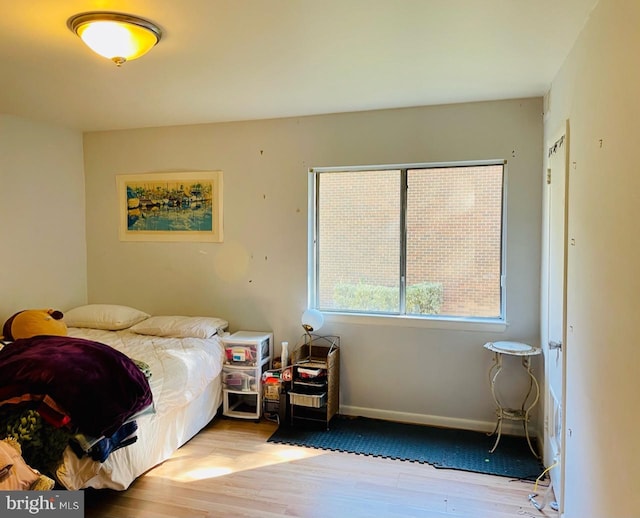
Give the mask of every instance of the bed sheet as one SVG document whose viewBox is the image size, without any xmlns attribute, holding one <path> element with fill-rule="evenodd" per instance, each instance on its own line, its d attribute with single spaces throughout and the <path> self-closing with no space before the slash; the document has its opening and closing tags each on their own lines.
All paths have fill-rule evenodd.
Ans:
<svg viewBox="0 0 640 518">
<path fill-rule="evenodd" d="M 138 418 L 138 440 L 133 444 L 112 452 L 103 464 L 86 457 L 79 459 L 68 447 L 65 451 L 64 460 L 56 473 L 56 478 L 68 489 L 74 490 L 89 487 L 122 490 L 127 488 L 138 476 L 171 456 L 173 452 L 192 437 L 214 417 L 222 399 L 221 373 L 225 349 L 217 335 L 209 339 L 187 338 L 171 338 L 141 335 L 128 331 L 107 331 L 69 327 L 68 335 L 109 344 L 133 359 L 148 363 L 151 372 L 150 385 L 154 400 L 154 412 Z"/>
<path fill-rule="evenodd" d="M 91 329 L 69 328 L 68 335 L 101 342 L 111 346 L 135 360 L 143 361 L 149 365 L 151 373 L 149 381 L 154 398 L 155 413 L 161 414 L 171 408 L 188 403 L 203 391 L 205 386 L 221 372 L 223 361 L 223 347 L 216 335 L 212 339 L 159 337 L 137 334 L 127 330 L 121 331 L 107 331 Z"/>
</svg>

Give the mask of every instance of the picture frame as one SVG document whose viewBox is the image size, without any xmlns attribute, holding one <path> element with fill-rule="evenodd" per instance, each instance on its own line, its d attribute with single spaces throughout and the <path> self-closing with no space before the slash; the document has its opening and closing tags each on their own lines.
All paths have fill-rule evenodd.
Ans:
<svg viewBox="0 0 640 518">
<path fill-rule="evenodd" d="M 223 242 L 223 171 L 190 171 L 116 175 L 119 216 L 119 240 L 124 241 L 210 242 Z"/>
</svg>

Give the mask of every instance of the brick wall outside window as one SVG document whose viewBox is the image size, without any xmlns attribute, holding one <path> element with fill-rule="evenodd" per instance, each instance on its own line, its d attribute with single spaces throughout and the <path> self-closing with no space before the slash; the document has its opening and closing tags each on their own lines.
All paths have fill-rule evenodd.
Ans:
<svg viewBox="0 0 640 518">
<path fill-rule="evenodd" d="M 480 317 L 500 317 L 500 301 L 502 197 L 502 165 L 487 166 L 409 169 L 407 175 L 407 286 L 424 282 L 442 282 L 444 299 L 439 313 L 443 315 Z M 320 177 L 319 202 L 318 284 L 319 306 L 326 309 L 333 308 L 333 287 L 340 282 L 398 287 L 400 270 L 400 170 L 322 173 Z"/>
</svg>

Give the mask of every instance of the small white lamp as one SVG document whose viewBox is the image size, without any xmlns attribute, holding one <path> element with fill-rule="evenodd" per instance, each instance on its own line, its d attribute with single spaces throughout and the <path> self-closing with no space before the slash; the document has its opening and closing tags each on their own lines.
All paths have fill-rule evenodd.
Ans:
<svg viewBox="0 0 640 518">
<path fill-rule="evenodd" d="M 302 326 L 305 331 L 309 336 L 314 331 L 316 331 L 321 328 L 324 322 L 323 316 L 321 312 L 315 309 L 307 309 L 302 315 Z"/>
</svg>

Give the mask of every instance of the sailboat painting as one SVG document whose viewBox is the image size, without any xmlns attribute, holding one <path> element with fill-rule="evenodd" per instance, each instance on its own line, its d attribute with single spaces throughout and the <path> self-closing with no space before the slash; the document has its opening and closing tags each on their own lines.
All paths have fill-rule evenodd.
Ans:
<svg viewBox="0 0 640 518">
<path fill-rule="evenodd" d="M 116 175 L 117 191 L 119 202 L 119 236 L 121 241 L 170 241 L 223 242 L 223 192 L 222 171 L 205 171 L 198 172 L 154 173 L 123 175 Z"/>
</svg>

